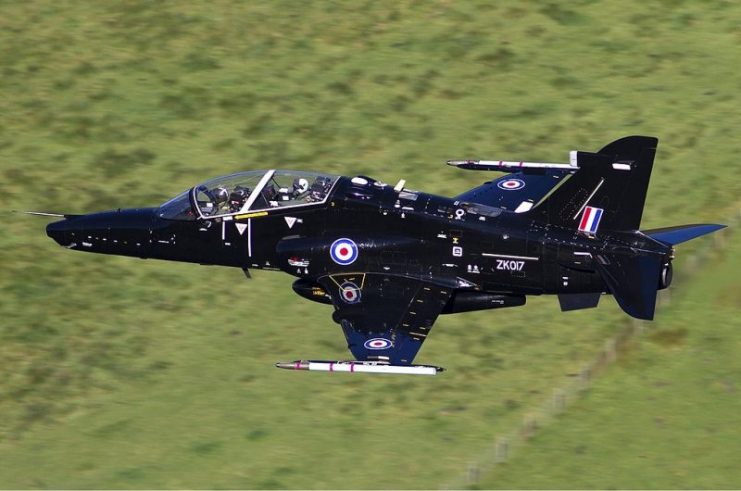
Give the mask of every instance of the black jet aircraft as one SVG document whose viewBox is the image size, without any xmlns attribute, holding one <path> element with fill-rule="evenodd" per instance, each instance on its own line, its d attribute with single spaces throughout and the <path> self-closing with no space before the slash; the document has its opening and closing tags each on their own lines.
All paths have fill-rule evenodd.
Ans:
<svg viewBox="0 0 741 491">
<path fill-rule="evenodd" d="M 658 139 L 632 135 L 609 144 L 596 153 L 571 151 L 569 164 L 496 161 L 448 161 L 461 169 L 504 171 L 507 175 L 452 198 L 406 189 L 402 180 L 395 187 L 364 176 L 346 177 L 320 173 L 279 170 L 248 171 L 218 178 L 196 186 L 156 208 L 125 209 L 84 215 L 69 215 L 47 226 L 47 234 L 64 247 L 80 251 L 238 267 L 249 277 L 249 268 L 283 271 L 297 278 L 292 289 L 306 299 L 334 306 L 333 320 L 341 326 L 355 361 L 300 361 L 276 364 L 281 368 L 308 370 L 424 374 L 434 374 L 441 368 L 411 364 L 439 315 L 525 305 L 527 295 L 556 294 L 563 311 L 596 307 L 602 294 L 611 294 L 626 313 L 640 319 L 653 319 L 657 292 L 670 286 L 675 245 L 720 229 L 723 225 L 699 224 L 640 231 L 640 224 Z"/>
</svg>

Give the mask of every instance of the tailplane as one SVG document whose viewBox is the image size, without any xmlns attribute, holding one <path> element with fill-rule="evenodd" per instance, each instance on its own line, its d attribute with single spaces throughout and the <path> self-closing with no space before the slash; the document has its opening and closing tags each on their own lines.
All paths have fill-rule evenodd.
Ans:
<svg viewBox="0 0 741 491">
<path fill-rule="evenodd" d="M 684 225 L 643 231 L 642 233 L 654 239 L 671 246 L 691 240 L 696 238 L 716 231 L 725 228 L 725 225 L 715 224 L 694 224 L 690 225 Z"/>
</svg>

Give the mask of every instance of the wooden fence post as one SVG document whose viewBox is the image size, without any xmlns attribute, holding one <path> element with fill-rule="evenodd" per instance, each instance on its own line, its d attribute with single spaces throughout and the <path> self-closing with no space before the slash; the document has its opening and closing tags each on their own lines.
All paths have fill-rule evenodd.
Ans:
<svg viewBox="0 0 741 491">
<path fill-rule="evenodd" d="M 566 397 L 564 389 L 559 388 L 555 388 L 553 394 L 553 405 L 555 412 L 559 412 L 563 410 L 565 406 L 565 401 Z"/>
<path fill-rule="evenodd" d="M 468 477 L 468 485 L 474 485 L 478 484 L 479 480 L 480 472 L 478 465 L 473 465 L 469 466 Z"/>
<path fill-rule="evenodd" d="M 497 463 L 501 463 L 505 462 L 508 458 L 509 448 L 509 441 L 505 438 L 498 438 L 496 443 L 496 447 L 495 462 Z"/>
<path fill-rule="evenodd" d="M 614 338 L 610 338 L 605 343 L 605 352 L 607 364 L 613 362 L 616 358 L 616 342 Z"/>
</svg>

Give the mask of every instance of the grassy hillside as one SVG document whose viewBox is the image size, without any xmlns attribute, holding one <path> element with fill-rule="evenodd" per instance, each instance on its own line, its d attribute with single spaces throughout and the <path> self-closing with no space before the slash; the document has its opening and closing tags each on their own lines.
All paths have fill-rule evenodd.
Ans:
<svg viewBox="0 0 741 491">
<path fill-rule="evenodd" d="M 593 150 L 627 133 L 657 135 L 661 140 L 643 223 L 645 227 L 718 220 L 741 195 L 738 93 L 741 83 L 736 67 L 741 7 L 727 2 L 580 2 L 564 6 L 555 3 L 487 2 L 245 3 L 39 2 L 0 5 L 0 195 L 5 209 L 77 212 L 157 204 L 201 180 L 235 171 L 276 166 L 375 176 L 390 183 L 405 177 L 410 187 L 450 195 L 477 185 L 485 176 L 444 167 L 444 159 L 465 157 L 562 160 L 574 148 Z M 258 272 L 249 283 L 237 270 L 79 254 L 60 249 L 43 234 L 44 220 L 7 214 L 0 240 L 0 487 L 81 488 L 234 487 L 435 487 L 456 475 L 498 434 L 522 420 L 524 410 L 571 376 L 598 351 L 623 315 L 608 298 L 596 311 L 559 314 L 555 298 L 533 299 L 524 309 L 441 317 L 417 361 L 444 365 L 450 371 L 431 379 L 337 377 L 279 371 L 271 366 L 278 359 L 347 357 L 344 341 L 326 306 L 311 304 L 292 294 L 288 276 Z M 707 305 L 692 302 L 686 308 L 701 315 Z"/>
</svg>

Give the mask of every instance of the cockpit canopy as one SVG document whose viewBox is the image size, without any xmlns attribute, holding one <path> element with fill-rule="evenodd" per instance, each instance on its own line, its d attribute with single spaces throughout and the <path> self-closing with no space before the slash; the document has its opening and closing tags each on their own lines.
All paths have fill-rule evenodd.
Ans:
<svg viewBox="0 0 741 491">
<path fill-rule="evenodd" d="M 339 176 L 307 172 L 283 170 L 242 172 L 214 179 L 198 185 L 163 204 L 160 208 L 158 215 L 164 219 L 190 220 L 222 217 L 269 209 L 303 206 L 325 202 Z"/>
</svg>

